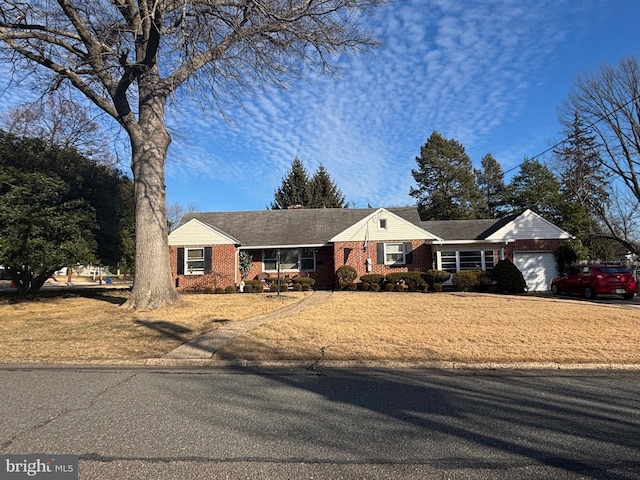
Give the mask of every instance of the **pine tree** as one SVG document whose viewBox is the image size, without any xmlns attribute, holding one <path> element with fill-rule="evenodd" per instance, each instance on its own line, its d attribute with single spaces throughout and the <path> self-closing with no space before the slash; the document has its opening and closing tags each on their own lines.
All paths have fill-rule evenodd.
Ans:
<svg viewBox="0 0 640 480">
<path fill-rule="evenodd" d="M 420 150 L 420 156 L 415 158 L 419 169 L 411 171 L 418 187 L 410 189 L 410 195 L 416 197 L 422 220 L 472 219 L 481 217 L 484 206 L 484 200 L 475 182 L 475 177 L 471 161 L 463 146 L 454 139 L 445 139 L 439 133 L 434 131 L 426 143 Z"/>
<path fill-rule="evenodd" d="M 308 174 L 300 159 L 296 157 L 293 161 L 290 169 L 286 176 L 283 178 L 281 186 L 274 192 L 274 202 L 270 205 L 271 210 L 292 208 L 297 206 L 308 207 L 311 203 L 312 193 Z"/>
<path fill-rule="evenodd" d="M 489 153 L 483 157 L 481 162 L 482 170 L 476 170 L 476 176 L 478 187 L 486 202 L 484 210 L 485 216 L 489 218 L 498 218 L 502 216 L 504 212 L 506 202 L 505 197 L 504 173 L 498 161 Z"/>
<path fill-rule="evenodd" d="M 592 213 L 602 211 L 604 207 L 609 201 L 611 175 L 604 170 L 599 151 L 596 144 L 595 136 L 585 129 L 581 117 L 576 112 L 573 122 L 565 131 L 567 138 L 560 149 L 554 151 L 558 164 L 559 175 L 565 192 L 573 201 L 582 204 Z"/>
<path fill-rule="evenodd" d="M 306 208 L 346 208 L 344 196 L 331 178 L 325 167 L 322 164 L 310 179 L 300 159 L 296 157 L 293 162 L 291 168 L 274 194 L 274 201 L 271 205 L 270 209 L 283 209 L 299 207 Z"/>
<path fill-rule="evenodd" d="M 311 180 L 310 187 L 311 185 L 312 199 L 309 208 L 346 208 L 344 196 L 331 178 L 325 167 L 321 163 Z"/>
<path fill-rule="evenodd" d="M 601 240 L 605 233 L 598 219 L 606 213 L 609 202 L 611 175 L 604 169 L 598 148 L 596 144 L 596 136 L 592 135 L 590 130 L 585 128 L 579 113 L 574 113 L 572 124 L 565 124 L 565 133 L 567 138 L 560 148 L 554 151 L 557 162 L 557 167 L 562 185 L 562 193 L 574 207 L 577 211 L 573 213 L 573 217 L 571 233 L 586 246 L 593 257 L 607 258 L 605 251 L 611 247 Z"/>
</svg>

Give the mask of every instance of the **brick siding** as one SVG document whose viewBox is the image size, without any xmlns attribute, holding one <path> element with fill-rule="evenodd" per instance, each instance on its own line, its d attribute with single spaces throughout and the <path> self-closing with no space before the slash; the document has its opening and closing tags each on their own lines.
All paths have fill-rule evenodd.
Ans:
<svg viewBox="0 0 640 480">
<path fill-rule="evenodd" d="M 368 242 L 366 248 L 363 246 L 363 242 L 344 242 L 336 243 L 334 247 L 335 255 L 334 271 L 343 265 L 349 265 L 355 268 L 359 277 L 368 273 L 380 274 L 385 275 L 392 272 L 415 271 L 425 272 L 432 268 L 432 252 L 431 245 L 425 243 L 424 240 L 413 240 L 412 243 L 413 260 L 411 264 L 403 265 L 386 265 L 377 263 L 377 242 Z M 366 266 L 366 260 L 371 258 L 371 271 L 367 273 Z M 383 243 L 406 243 L 406 241 L 389 241 Z"/>
<path fill-rule="evenodd" d="M 553 239 L 532 239 L 530 240 L 518 240 L 505 246 L 504 251 L 505 258 L 511 260 L 513 263 L 514 257 L 514 252 L 525 251 L 550 251 L 552 252 L 556 250 L 562 245 L 567 243 L 567 240 Z"/>
<path fill-rule="evenodd" d="M 196 245 L 184 247 L 178 247 L 174 246 L 170 247 L 170 257 L 171 267 L 174 283 L 178 291 L 195 290 L 200 291 L 209 288 L 213 289 L 217 287 L 224 288 L 231 285 L 235 286 L 235 255 L 236 249 L 234 245 L 212 245 L 212 266 L 211 273 L 207 273 L 199 275 L 177 275 L 177 254 L 178 248 L 202 248 L 207 247 L 202 245 Z"/>
</svg>

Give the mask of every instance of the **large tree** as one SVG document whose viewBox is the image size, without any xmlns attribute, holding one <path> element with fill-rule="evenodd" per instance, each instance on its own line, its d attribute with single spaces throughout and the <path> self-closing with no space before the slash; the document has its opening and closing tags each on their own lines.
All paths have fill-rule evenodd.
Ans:
<svg viewBox="0 0 640 480">
<path fill-rule="evenodd" d="M 420 150 L 420 156 L 415 158 L 419 168 L 411 171 L 418 187 L 410 189 L 410 195 L 416 197 L 422 220 L 441 220 L 472 219 L 482 217 L 482 212 L 484 205 L 484 200 L 477 186 L 472 163 L 463 146 L 454 139 L 446 139 L 434 131 L 430 137 Z"/>
<path fill-rule="evenodd" d="M 514 175 L 506 188 L 506 199 L 511 212 L 517 213 L 530 209 L 541 215 L 556 225 L 571 233 L 575 224 L 582 221 L 582 217 L 578 218 L 579 215 L 584 215 L 584 211 L 580 209 L 579 205 L 572 202 L 563 194 L 561 183 L 549 167 L 542 163 L 537 159 L 525 159 L 520 167 L 518 174 Z"/>
<path fill-rule="evenodd" d="M 567 218 L 567 228 L 588 250 L 591 258 L 609 258 L 610 242 L 603 240 L 604 234 L 600 217 L 609 209 L 611 186 L 610 188 L 611 175 L 603 166 L 595 136 L 585 125 L 579 114 L 575 113 L 571 122 L 566 118 L 560 120 L 566 122 L 564 128 L 565 140 L 553 151 L 556 162 L 555 169 L 558 173 L 561 184 L 561 191 L 573 210 L 571 218 Z"/>
<path fill-rule="evenodd" d="M 3 135 L 0 144 L 0 262 L 4 266 L 21 294 L 38 290 L 57 269 L 77 263 L 95 260 L 96 246 L 94 231 L 97 227 L 95 211 L 87 200 L 79 196 L 76 186 L 65 180 L 56 172 L 48 168 L 32 169 L 32 163 L 55 157 L 74 165 L 73 152 L 47 147 L 41 141 L 30 139 L 21 140 Z"/>
<path fill-rule="evenodd" d="M 384 0 L 226 0 L 92 0 L 31 0 L 0 0 L 0 42 L 4 44 L 5 62 L 11 62 L 16 72 L 49 72 L 49 76 L 38 83 L 46 88 L 54 88 L 63 83 L 72 85 L 95 105 L 112 117 L 129 135 L 132 155 L 131 163 L 135 184 L 136 226 L 136 278 L 126 306 L 138 309 L 155 308 L 181 300 L 172 283 L 167 234 L 165 163 L 171 138 L 165 124 L 166 104 L 179 88 L 188 84 L 200 88 L 200 93 L 219 101 L 226 95 L 231 98 L 241 96 L 242 89 L 269 83 L 279 85 L 302 74 L 310 66 L 327 72 L 342 53 L 374 42 L 358 27 L 359 14 L 365 7 L 379 5 Z"/>
<path fill-rule="evenodd" d="M 131 208 L 133 201 L 133 182 L 120 171 L 87 158 L 72 148 L 61 148 L 39 139 L 29 138 L 21 138 L 0 131 L 0 167 L 9 171 L 15 169 L 23 173 L 51 175 L 65 183 L 69 198 L 85 202 L 94 213 L 95 225 L 87 231 L 96 241 L 97 245 L 94 259 L 106 265 L 116 266 L 125 256 L 125 244 L 131 243 L 134 232 L 134 214 Z"/>
<path fill-rule="evenodd" d="M 345 200 L 344 196 L 337 185 L 332 179 L 325 167 L 321 164 L 316 171 L 310 180 L 311 194 L 311 208 L 346 208 Z"/>
<path fill-rule="evenodd" d="M 484 210 L 484 215 L 489 218 L 499 218 L 504 212 L 506 200 L 505 199 L 505 192 L 504 173 L 500 164 L 489 152 L 481 159 L 481 169 L 475 172 L 478 187 L 486 202 Z"/>
<path fill-rule="evenodd" d="M 269 208 L 273 209 L 300 208 L 346 208 L 344 197 L 324 166 L 320 165 L 314 174 L 310 177 L 301 160 L 295 157 L 289 170 L 282 180 L 280 187 L 274 192 L 274 201 Z"/>
<path fill-rule="evenodd" d="M 569 123 L 577 113 L 585 124 L 590 125 L 595 139 L 599 146 L 599 161 L 601 166 L 611 174 L 610 205 L 599 213 L 599 218 L 606 228 L 609 236 L 634 253 L 640 254 L 640 222 L 639 218 L 640 190 L 640 66 L 636 57 L 622 59 L 618 66 L 603 65 L 596 74 L 586 74 L 577 78 L 561 113 L 564 125 Z"/>
<path fill-rule="evenodd" d="M 289 170 L 283 179 L 281 185 L 274 193 L 274 200 L 271 205 L 272 210 L 300 207 L 307 207 L 311 204 L 312 194 L 310 183 L 309 176 L 305 168 L 300 159 L 295 157 Z"/>
</svg>

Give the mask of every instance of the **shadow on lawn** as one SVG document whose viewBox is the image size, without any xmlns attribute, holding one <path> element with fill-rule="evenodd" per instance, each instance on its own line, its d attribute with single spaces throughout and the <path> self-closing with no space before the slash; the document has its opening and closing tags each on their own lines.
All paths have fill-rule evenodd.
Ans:
<svg viewBox="0 0 640 480">
<path fill-rule="evenodd" d="M 45 289 L 25 295 L 21 296 L 14 290 L 4 290 L 0 291 L 0 303 L 11 304 L 24 303 L 71 298 L 84 298 L 93 299 L 110 303 L 116 305 L 122 305 L 127 299 L 127 295 L 131 288 L 103 288 L 99 289 L 91 288 L 70 288 L 68 289 Z"/>
<path fill-rule="evenodd" d="M 154 321 L 134 320 L 134 324 L 146 327 L 159 333 L 163 336 L 167 338 L 178 340 L 183 342 L 186 341 L 185 334 L 193 333 L 193 330 L 189 328 L 179 324 L 167 321 Z"/>
</svg>

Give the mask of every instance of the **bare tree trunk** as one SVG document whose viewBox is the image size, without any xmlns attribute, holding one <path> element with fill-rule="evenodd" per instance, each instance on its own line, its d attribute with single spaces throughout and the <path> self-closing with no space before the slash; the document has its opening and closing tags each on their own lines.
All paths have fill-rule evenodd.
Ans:
<svg viewBox="0 0 640 480">
<path fill-rule="evenodd" d="M 134 179 L 136 214 L 136 243 L 135 274 L 133 288 L 129 298 L 123 306 L 137 310 L 146 310 L 153 309 L 182 301 L 173 284 L 170 266 L 166 204 L 165 163 L 168 149 L 171 139 L 164 125 L 164 107 L 166 96 L 160 91 L 159 84 L 154 81 L 157 77 L 152 78 L 150 82 L 140 81 L 140 112 L 138 124 L 129 130 L 132 150 L 132 167 Z"/>
</svg>

